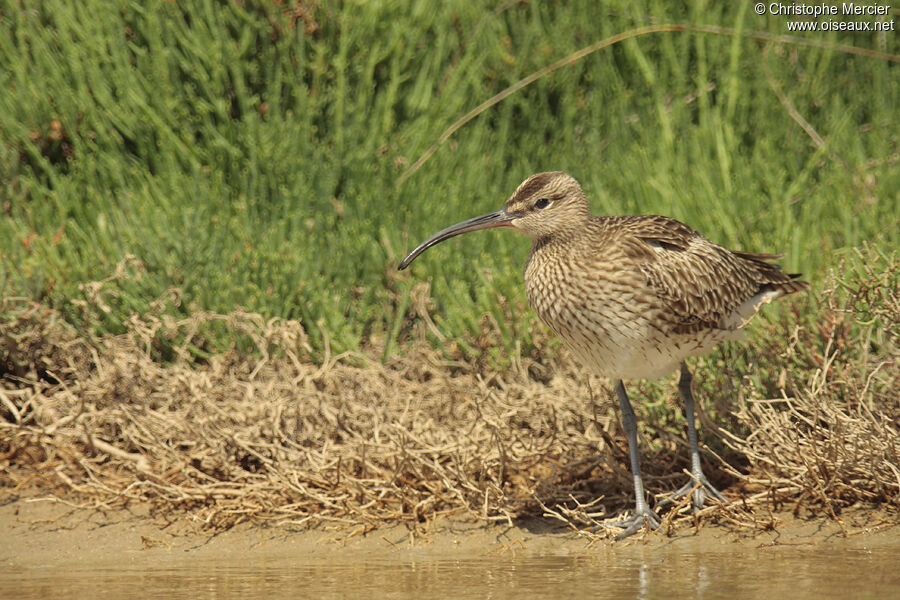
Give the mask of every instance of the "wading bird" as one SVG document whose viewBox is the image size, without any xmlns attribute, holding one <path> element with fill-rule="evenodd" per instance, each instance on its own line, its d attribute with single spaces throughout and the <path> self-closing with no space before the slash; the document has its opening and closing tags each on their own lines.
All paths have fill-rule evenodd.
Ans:
<svg viewBox="0 0 900 600">
<path fill-rule="evenodd" d="M 724 502 L 722 494 L 708 481 L 701 468 L 691 388 L 692 377 L 684 359 L 706 353 L 722 341 L 733 339 L 764 302 L 805 289 L 809 285 L 768 262 L 781 256 L 732 251 L 715 244 L 685 224 L 664 216 L 591 216 L 588 200 L 577 181 L 563 172 L 536 173 L 521 184 L 500 210 L 447 227 L 417 246 L 398 266 L 401 271 L 426 249 L 459 234 L 488 228 L 509 227 L 530 236 L 533 245 L 523 273 L 528 300 L 541 319 L 559 336 L 572 354 L 589 369 L 613 381 L 627 438 L 636 500 L 634 515 L 605 525 L 623 529 L 616 539 L 632 535 L 646 524 L 654 529 L 660 525 L 659 517 L 646 502 L 639 461 L 636 418 L 623 383 L 623 379 L 658 378 L 680 368 L 679 392 L 684 402 L 690 450 L 692 479 L 669 497 L 669 501 L 691 494 L 694 510 L 700 510 L 708 496 Z"/>
</svg>

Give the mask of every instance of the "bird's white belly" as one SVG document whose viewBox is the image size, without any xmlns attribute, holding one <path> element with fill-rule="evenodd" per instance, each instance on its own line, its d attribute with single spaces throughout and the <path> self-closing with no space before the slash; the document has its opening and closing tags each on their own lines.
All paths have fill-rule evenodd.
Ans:
<svg viewBox="0 0 900 600">
<path fill-rule="evenodd" d="M 605 320 L 602 314 L 593 313 L 587 325 L 575 331 L 550 324 L 576 359 L 597 374 L 616 379 L 657 378 L 665 375 L 676 369 L 683 358 L 683 350 L 658 339 L 645 318 L 635 317 L 627 319 Z"/>
<path fill-rule="evenodd" d="M 661 317 L 657 310 L 630 298 L 594 296 L 598 300 L 587 305 L 568 302 L 561 295 L 546 293 L 540 301 L 531 300 L 541 318 L 562 340 L 570 352 L 587 368 L 600 375 L 615 379 L 658 378 L 673 372 L 685 358 L 707 352 L 724 339 L 730 337 L 731 332 L 715 330 L 687 336 L 667 334 L 661 329 Z"/>
</svg>

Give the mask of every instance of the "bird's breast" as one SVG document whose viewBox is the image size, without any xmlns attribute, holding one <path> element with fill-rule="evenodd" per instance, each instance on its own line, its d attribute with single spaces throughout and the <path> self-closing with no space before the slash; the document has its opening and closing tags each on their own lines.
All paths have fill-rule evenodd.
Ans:
<svg viewBox="0 0 900 600">
<path fill-rule="evenodd" d="M 635 288 L 627 273 L 607 270 L 601 264 L 551 252 L 533 252 L 526 266 L 524 277 L 527 295 L 530 303 L 541 319 L 557 333 L 568 344 L 589 342 L 594 345 L 605 345 L 608 341 L 627 333 L 633 323 L 636 310 L 643 310 L 642 303 L 635 295 Z"/>
<path fill-rule="evenodd" d="M 654 322 L 659 318 L 659 306 L 654 295 L 647 292 L 647 286 L 639 272 L 625 269 L 617 261 L 579 260 L 563 255 L 545 254 L 533 251 L 526 266 L 524 277 L 529 302 L 539 316 L 560 338 L 577 359 L 598 373 L 612 377 L 656 377 L 672 369 L 672 360 Z"/>
</svg>

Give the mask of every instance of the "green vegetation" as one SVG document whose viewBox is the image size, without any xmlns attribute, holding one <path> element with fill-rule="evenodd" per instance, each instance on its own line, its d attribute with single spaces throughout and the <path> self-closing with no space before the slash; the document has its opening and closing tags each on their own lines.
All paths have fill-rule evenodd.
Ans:
<svg viewBox="0 0 900 600">
<path fill-rule="evenodd" d="M 46 1 L 36 4 L 5 0 L 0 8 L 0 202 L 0 287 L 4 296 L 23 296 L 57 309 L 72 323 L 95 333 L 122 332 L 129 314 L 143 314 L 172 287 L 180 291 L 167 312 L 247 310 L 302 321 L 314 352 L 368 349 L 388 355 L 413 334 L 419 309 L 427 308 L 439 331 L 465 350 L 483 329 L 482 314 L 497 323 L 496 352 L 532 348 L 532 314 L 525 309 L 521 272 L 529 241 L 507 232 L 478 233 L 428 252 L 405 274 L 394 270 L 405 251 L 444 225 L 495 209 L 531 172 L 566 169 L 582 182 L 597 213 L 663 213 L 684 220 L 721 244 L 752 251 L 787 252 L 786 269 L 804 272 L 816 284 L 828 268 L 865 241 L 888 251 L 900 247 L 899 80 L 895 63 L 826 49 L 701 33 L 661 33 L 629 39 L 542 78 L 468 123 L 401 186 L 396 180 L 456 118 L 517 81 L 590 43 L 649 23 L 686 22 L 786 34 L 785 17 L 758 17 L 747 2 L 576 2 L 495 3 L 485 8 L 470 2 L 223 2 Z M 808 34 L 810 38 L 898 54 L 898 37 L 888 34 Z M 119 277 L 109 281 L 101 304 L 84 283 L 108 278 L 127 255 L 136 257 Z M 412 301 L 409 293 L 424 280 L 431 284 Z"/>
</svg>

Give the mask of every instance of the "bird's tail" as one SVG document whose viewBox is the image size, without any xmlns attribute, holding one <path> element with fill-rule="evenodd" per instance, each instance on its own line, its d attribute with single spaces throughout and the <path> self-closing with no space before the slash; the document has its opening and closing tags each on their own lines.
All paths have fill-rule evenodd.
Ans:
<svg viewBox="0 0 900 600">
<path fill-rule="evenodd" d="M 733 252 L 741 258 L 752 263 L 763 277 L 763 282 L 760 289 L 761 292 L 770 291 L 776 291 L 783 295 L 787 295 L 802 291 L 809 288 L 809 282 L 798 279 L 803 275 L 798 273 L 785 273 L 780 266 L 769 262 L 783 258 L 784 254 L 776 254 L 741 252 Z"/>
</svg>

